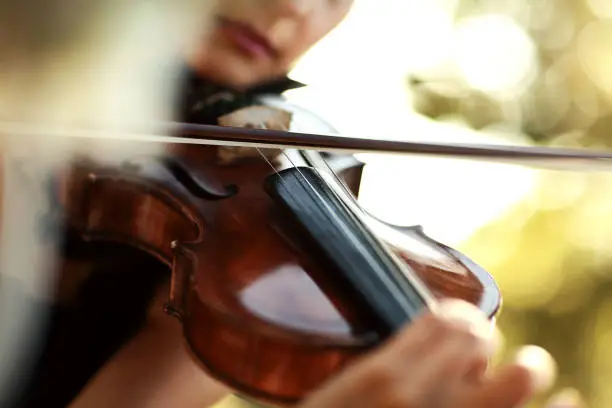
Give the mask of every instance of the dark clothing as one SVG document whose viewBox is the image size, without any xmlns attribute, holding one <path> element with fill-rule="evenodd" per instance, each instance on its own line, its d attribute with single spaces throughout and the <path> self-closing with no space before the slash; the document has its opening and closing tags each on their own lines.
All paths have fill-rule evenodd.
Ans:
<svg viewBox="0 0 612 408">
<path fill-rule="evenodd" d="M 222 87 L 203 80 L 192 73 L 186 73 L 186 81 L 185 92 L 181 94 L 181 98 L 177 105 L 179 109 L 179 115 L 186 123 L 211 124 L 216 124 L 219 117 L 244 107 L 253 105 L 257 102 L 257 98 L 263 95 L 278 95 L 288 90 L 302 87 L 305 85 L 287 78 L 283 78 L 240 92 L 231 90 L 226 87 Z"/>
<path fill-rule="evenodd" d="M 125 342 L 135 335 L 145 319 L 148 306 L 159 284 L 169 278 L 169 272 L 165 266 L 148 255 L 130 248 L 99 243 L 88 245 L 69 235 L 64 250 L 65 256 L 72 259 L 86 259 L 94 264 L 93 272 L 80 288 L 73 302 L 69 305 L 49 305 L 48 325 L 41 344 L 42 354 L 31 371 L 32 381 L 25 386 L 23 402 L 17 406 L 31 408 L 37 407 L 63 408 L 72 400 L 95 373 Z"/>
<path fill-rule="evenodd" d="M 68 306 L 50 306 L 49 325 L 42 346 L 42 356 L 35 365 L 31 378 L 23 383 L 21 403 L 13 406 L 28 408 L 61 408 L 66 406 L 109 358 L 139 330 L 143 323 L 150 303 L 160 284 L 169 279 L 171 273 L 166 266 L 144 253 L 117 245 L 85 244 L 75 237 L 67 235 L 64 252 L 66 257 L 94 260 L 95 270 L 80 289 L 75 302 Z M 266 94 L 277 94 L 302 85 L 285 78 L 244 92 L 237 92 L 207 82 L 188 72 L 185 78 L 184 91 L 178 104 L 179 114 L 181 121 L 202 124 L 217 124 L 217 117 L 255 103 L 258 96 Z"/>
</svg>

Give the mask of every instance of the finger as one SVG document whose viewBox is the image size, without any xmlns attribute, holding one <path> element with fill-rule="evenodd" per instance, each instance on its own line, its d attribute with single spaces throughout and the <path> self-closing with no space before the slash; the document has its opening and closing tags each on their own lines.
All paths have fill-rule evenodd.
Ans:
<svg viewBox="0 0 612 408">
<path fill-rule="evenodd" d="M 513 364 L 506 366 L 486 380 L 480 386 L 475 389 L 471 406 L 494 406 L 498 408 L 514 408 L 531 398 L 534 393 L 546 391 L 554 382 L 556 375 L 556 366 L 550 354 L 540 347 L 534 346 L 524 346 L 517 352 Z"/>
<path fill-rule="evenodd" d="M 521 347 L 515 355 L 514 360 L 516 363 L 528 369 L 531 374 L 534 388 L 538 392 L 543 392 L 548 390 L 553 384 L 556 378 L 557 369 L 555 361 L 549 353 L 541 347 L 531 345 L 527 346 Z"/>
<path fill-rule="evenodd" d="M 473 304 L 457 299 L 446 299 L 438 303 L 434 311 L 438 316 L 461 325 L 471 332 L 487 341 L 489 349 L 489 355 L 493 355 L 501 346 L 503 339 L 499 330 L 493 322 L 487 318 L 485 314 Z"/>
<path fill-rule="evenodd" d="M 463 377 L 463 380 L 471 384 L 476 384 L 480 383 L 485 379 L 490 360 L 489 358 L 484 360 L 471 362 L 467 371 Z"/>
<path fill-rule="evenodd" d="M 421 315 L 410 325 L 399 333 L 389 344 L 390 349 L 397 347 L 404 349 L 416 346 L 431 345 L 431 340 L 437 340 L 439 335 L 447 333 L 446 322 L 451 322 L 487 340 L 492 351 L 496 350 L 501 342 L 501 335 L 493 323 L 475 306 L 462 300 L 456 299 L 446 299 L 438 303 L 430 310 Z"/>
<path fill-rule="evenodd" d="M 436 310 L 437 315 L 453 321 L 464 326 L 473 334 L 483 339 L 486 347 L 486 354 L 485 358 L 479 355 L 475 355 L 467 361 L 469 367 L 463 379 L 469 382 L 475 383 L 479 382 L 483 379 L 489 364 L 489 359 L 499 350 L 503 348 L 504 339 L 494 322 L 487 318 L 487 316 L 475 306 L 462 300 L 452 299 L 445 299 L 439 303 Z"/>
<path fill-rule="evenodd" d="M 354 377 L 361 386 L 357 389 L 365 395 L 381 395 L 386 398 L 390 395 L 393 402 L 390 406 L 435 406 L 440 401 L 451 401 L 456 390 L 462 387 L 465 376 L 472 367 L 485 364 L 487 357 L 486 340 L 463 327 L 435 316 L 422 321 L 429 324 L 423 332 L 442 334 L 433 339 L 438 346 L 429 349 L 417 348 L 413 359 L 407 361 L 401 353 L 405 350 L 397 349 L 395 354 L 390 352 L 371 362 L 366 369 L 360 371 L 360 376 Z M 412 333 L 409 328 L 406 332 L 407 336 Z M 370 406 L 381 405 L 380 401 Z M 431 330 L 431 326 L 436 326 L 437 330 Z M 362 403 L 366 397 L 361 398 Z M 381 394 L 381 390 L 387 390 Z"/>
<path fill-rule="evenodd" d="M 362 392 L 366 389 L 374 392 L 384 388 L 397 386 L 400 390 L 400 394 L 412 394 L 415 389 L 419 395 L 426 391 L 424 383 L 431 383 L 431 377 L 440 377 L 444 371 L 449 359 L 447 356 L 464 354 L 461 349 L 466 343 L 457 344 L 457 333 L 461 333 L 465 337 L 475 337 L 464 328 L 428 312 L 419 317 L 410 325 L 401 331 L 382 348 L 371 354 L 356 365 L 351 377 L 353 381 L 363 385 Z"/>
<path fill-rule="evenodd" d="M 468 393 L 467 397 L 461 400 L 466 402 L 460 406 L 473 407 L 515 408 L 520 406 L 531 398 L 534 392 L 534 384 L 532 375 L 529 369 L 521 365 L 514 364 L 504 367 L 480 385 L 471 389 Z"/>
<path fill-rule="evenodd" d="M 581 395 L 578 391 L 574 389 L 569 388 L 563 390 L 556 394 L 550 399 L 546 405 L 546 408 L 586 408 L 586 404 L 583 399 Z"/>
<path fill-rule="evenodd" d="M 465 308 L 462 304 L 454 302 L 450 305 L 452 312 L 443 309 L 450 306 L 442 306 L 442 313 L 430 314 L 425 316 L 406 331 L 406 337 L 414 334 L 414 330 L 420 327 L 424 335 L 420 340 L 426 340 L 425 334 L 430 335 L 430 340 L 422 344 L 412 343 L 407 344 L 413 337 L 407 339 L 405 344 L 400 337 L 393 349 L 397 354 L 389 353 L 387 357 L 388 364 L 402 366 L 401 362 L 406 361 L 410 366 L 413 374 L 408 378 L 399 375 L 395 385 L 396 393 L 410 396 L 405 399 L 428 400 L 433 400 L 444 397 L 440 392 L 439 384 L 444 384 L 449 389 L 461 385 L 471 375 L 472 379 L 482 379 L 491 350 L 490 343 L 491 338 L 482 335 L 482 331 L 474 330 L 472 322 L 477 321 L 476 325 L 481 324 L 478 319 L 484 319 L 479 311 L 471 307 Z M 405 351 L 407 347 L 415 347 L 409 352 Z M 477 316 L 470 319 L 473 314 Z"/>
<path fill-rule="evenodd" d="M 402 330 L 390 340 L 382 352 L 386 358 L 405 361 L 410 360 L 411 364 L 429 354 L 430 351 L 436 349 L 449 333 L 450 327 L 447 320 L 441 318 L 429 312 L 417 318 L 412 324 Z"/>
<path fill-rule="evenodd" d="M 445 337 L 438 334 L 440 330 L 440 319 L 428 311 L 420 316 L 412 323 L 392 337 L 381 347 L 375 351 L 359 357 L 352 361 L 342 375 L 338 378 L 339 384 L 351 388 L 351 383 L 360 384 L 367 389 L 372 389 L 376 390 L 390 385 L 398 379 L 409 382 L 411 381 L 415 366 L 420 365 L 419 361 L 427 358 L 429 349 L 433 349 L 437 343 Z"/>
<path fill-rule="evenodd" d="M 435 310 L 424 313 L 387 343 L 384 348 L 370 355 L 361 362 L 366 362 L 357 373 L 368 379 L 365 383 L 376 384 L 390 380 L 390 376 L 409 392 L 417 387 L 419 395 L 441 382 L 464 380 L 469 375 L 480 380 L 485 370 L 488 358 L 500 342 L 499 333 L 494 326 L 478 308 L 464 301 L 451 299 L 443 301 L 436 305 Z"/>
<path fill-rule="evenodd" d="M 488 348 L 485 340 L 471 332 L 466 331 L 464 328 L 455 328 L 454 331 L 449 332 L 444 342 L 441 343 L 439 347 L 431 352 L 420 370 L 421 375 L 420 380 L 416 386 L 424 390 L 430 389 L 434 390 L 437 389 L 439 384 L 447 384 L 451 385 L 463 382 L 469 374 L 486 365 L 488 358 Z"/>
<path fill-rule="evenodd" d="M 395 364 L 399 361 L 407 361 L 413 368 L 426 359 L 427 363 L 426 369 L 430 375 L 423 378 L 458 376 L 460 371 L 462 376 L 473 381 L 479 381 L 486 371 L 488 360 L 500 346 L 502 342 L 500 332 L 477 307 L 461 300 L 449 299 L 438 303 L 433 310 L 423 314 L 394 338 L 383 352 L 383 358 Z M 450 363 L 455 369 L 440 371 L 444 365 L 443 360 L 447 367 Z M 460 343 L 458 344 L 441 344 L 448 341 Z M 463 348 L 462 353 L 457 347 Z"/>
<path fill-rule="evenodd" d="M 487 363 L 486 352 L 481 340 L 472 335 L 470 340 L 465 336 L 454 336 L 455 338 L 444 343 L 419 365 L 413 368 L 419 375 L 414 375 L 411 382 L 399 382 L 395 384 L 396 393 L 405 393 L 407 401 L 419 402 L 424 406 L 444 406 L 448 402 L 454 400 L 457 391 L 465 388 L 468 375 L 473 367 L 478 367 Z M 471 384 L 478 383 L 472 380 Z"/>
</svg>

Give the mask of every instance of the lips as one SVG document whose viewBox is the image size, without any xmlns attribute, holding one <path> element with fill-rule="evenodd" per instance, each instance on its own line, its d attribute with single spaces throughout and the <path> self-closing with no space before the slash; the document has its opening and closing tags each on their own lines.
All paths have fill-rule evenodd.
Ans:
<svg viewBox="0 0 612 408">
<path fill-rule="evenodd" d="M 245 54 L 253 58 L 276 58 L 277 52 L 267 38 L 247 24 L 226 19 L 219 19 L 219 28 L 223 35 L 238 49 Z"/>
</svg>

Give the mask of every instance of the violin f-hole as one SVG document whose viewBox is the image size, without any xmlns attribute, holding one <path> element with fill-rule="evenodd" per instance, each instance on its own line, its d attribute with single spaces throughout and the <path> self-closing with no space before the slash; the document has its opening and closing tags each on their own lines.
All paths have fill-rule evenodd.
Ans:
<svg viewBox="0 0 612 408">
<path fill-rule="evenodd" d="M 220 200 L 230 198 L 238 193 L 238 187 L 235 185 L 228 185 L 220 187 L 199 178 L 194 177 L 185 167 L 182 163 L 175 159 L 164 157 L 158 159 L 161 165 L 187 190 L 196 197 L 209 200 Z"/>
</svg>

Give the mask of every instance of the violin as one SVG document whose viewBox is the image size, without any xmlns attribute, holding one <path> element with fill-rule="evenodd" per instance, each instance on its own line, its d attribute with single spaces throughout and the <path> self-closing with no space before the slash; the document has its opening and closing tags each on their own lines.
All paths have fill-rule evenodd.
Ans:
<svg viewBox="0 0 612 408">
<path fill-rule="evenodd" d="M 340 155 L 327 155 L 311 149 L 408 152 L 417 145 L 401 142 L 363 140 L 319 135 L 310 136 L 243 123 L 241 127 L 182 125 L 175 141 L 190 139 L 196 144 L 169 143 L 164 156 L 135 158 L 119 165 L 109 165 L 84 156 L 70 163 L 54 180 L 53 192 L 65 227 L 77 231 L 85 241 L 108 241 L 130 246 L 150 254 L 170 267 L 171 287 L 165 312 L 181 321 L 186 345 L 204 370 L 242 395 L 274 404 L 291 404 L 300 400 L 356 358 L 381 344 L 425 309 L 435 308 L 436 299 L 451 296 L 476 304 L 493 322 L 501 304 L 501 292 L 488 272 L 460 252 L 429 237 L 420 226 L 403 227 L 387 224 L 361 209 L 357 200 L 362 163 Z M 418 143 L 418 148 L 432 153 L 537 160 L 551 159 L 582 160 L 589 155 L 531 150 L 528 154 L 501 148 L 437 147 Z M 227 149 L 226 144 L 240 145 L 246 151 Z"/>
</svg>

